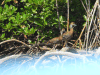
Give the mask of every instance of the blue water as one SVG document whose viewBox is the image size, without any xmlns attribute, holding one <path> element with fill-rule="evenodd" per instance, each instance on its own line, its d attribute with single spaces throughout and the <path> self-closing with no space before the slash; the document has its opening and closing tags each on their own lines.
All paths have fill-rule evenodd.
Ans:
<svg viewBox="0 0 100 75">
<path fill-rule="evenodd" d="M 86 55 L 85 53 L 85 56 L 83 51 L 83 55 L 81 52 L 81 55 L 73 53 L 66 52 L 65 54 L 61 53 L 63 54 L 57 53 L 59 54 L 53 53 L 55 54 L 50 53 L 40 57 L 34 57 L 36 56 L 30 57 L 31 56 L 22 55 L 16 58 L 12 56 L 13 57 L 11 57 L 0 59 L 0 75 L 100 75 L 100 71 L 99 73 L 100 67 L 100 55 L 95 53 L 91 53 Z"/>
</svg>

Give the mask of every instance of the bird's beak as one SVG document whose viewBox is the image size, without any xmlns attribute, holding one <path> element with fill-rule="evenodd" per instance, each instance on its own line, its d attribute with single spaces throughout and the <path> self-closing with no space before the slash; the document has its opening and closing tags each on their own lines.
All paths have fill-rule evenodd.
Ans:
<svg viewBox="0 0 100 75">
<path fill-rule="evenodd" d="M 72 25 L 75 27 L 78 25 L 74 24 Z"/>
</svg>

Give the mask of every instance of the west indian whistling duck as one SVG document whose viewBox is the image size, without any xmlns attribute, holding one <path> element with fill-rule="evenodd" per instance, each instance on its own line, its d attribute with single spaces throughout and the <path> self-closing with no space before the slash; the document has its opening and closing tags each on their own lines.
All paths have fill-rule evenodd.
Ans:
<svg viewBox="0 0 100 75">
<path fill-rule="evenodd" d="M 67 31 L 62 35 L 63 37 L 63 41 L 65 41 L 64 48 L 66 46 L 68 41 L 73 37 L 73 33 L 74 29 L 73 28 L 77 25 L 73 22 L 71 22 L 70 25 L 70 31 L 67 32 Z"/>
<path fill-rule="evenodd" d="M 61 43 L 62 43 L 62 36 L 65 31 L 64 27 L 61 31 L 61 35 L 58 37 L 56 37 L 48 41 L 47 44 L 51 43 L 55 45 L 52 47 L 56 48 L 56 44 Z"/>
<path fill-rule="evenodd" d="M 61 32 L 61 35 L 58 37 L 56 37 L 48 41 L 47 44 L 51 43 L 54 44 L 54 49 L 55 47 L 55 45 L 59 43 L 62 43 L 62 41 L 65 41 L 64 48 L 67 43 L 67 41 L 69 41 L 73 36 L 73 28 L 77 25 L 73 22 L 71 22 L 70 25 L 70 31 L 67 32 L 67 30 L 64 34 L 65 29 L 63 28 Z"/>
</svg>

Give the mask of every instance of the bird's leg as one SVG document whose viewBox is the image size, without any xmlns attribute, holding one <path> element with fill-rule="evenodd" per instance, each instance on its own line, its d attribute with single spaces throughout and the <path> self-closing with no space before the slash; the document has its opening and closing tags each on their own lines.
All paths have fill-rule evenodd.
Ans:
<svg viewBox="0 0 100 75">
<path fill-rule="evenodd" d="M 54 44 L 53 48 L 52 49 L 52 50 L 56 50 L 57 44 Z"/>
<path fill-rule="evenodd" d="M 65 41 L 64 46 L 63 47 L 69 46 L 67 44 L 67 41 Z"/>
<path fill-rule="evenodd" d="M 55 50 L 55 45 L 54 43 L 53 49 Z"/>
<path fill-rule="evenodd" d="M 62 42 L 61 46 L 63 46 L 63 39 Z"/>
<path fill-rule="evenodd" d="M 61 31 L 61 35 L 63 38 L 63 34 L 65 31 L 64 27 Z M 62 47 L 63 45 L 63 39 L 61 45 Z"/>
</svg>

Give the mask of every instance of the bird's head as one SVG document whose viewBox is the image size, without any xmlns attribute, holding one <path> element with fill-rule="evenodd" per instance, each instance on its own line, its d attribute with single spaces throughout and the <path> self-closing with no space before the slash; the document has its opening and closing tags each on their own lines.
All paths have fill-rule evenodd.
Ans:
<svg viewBox="0 0 100 75">
<path fill-rule="evenodd" d="M 70 23 L 70 28 L 75 28 L 73 27 L 78 26 L 73 22 Z"/>
<path fill-rule="evenodd" d="M 64 28 L 62 28 L 61 33 L 61 35 L 66 32 Z"/>
<path fill-rule="evenodd" d="M 60 31 L 65 32 L 65 28 L 61 28 L 63 29 Z"/>
</svg>

